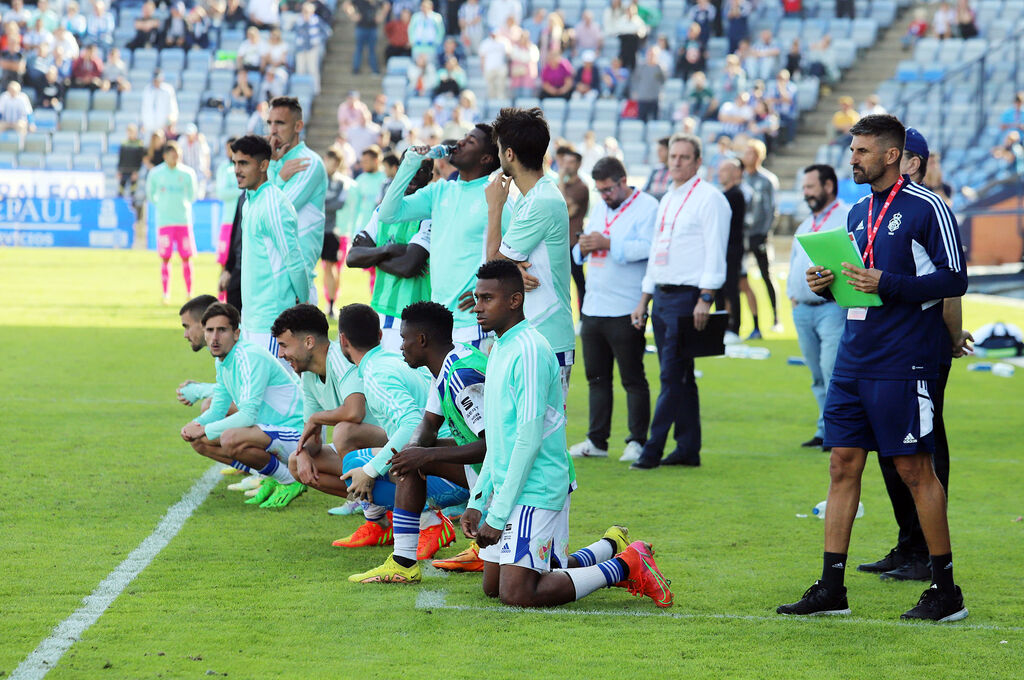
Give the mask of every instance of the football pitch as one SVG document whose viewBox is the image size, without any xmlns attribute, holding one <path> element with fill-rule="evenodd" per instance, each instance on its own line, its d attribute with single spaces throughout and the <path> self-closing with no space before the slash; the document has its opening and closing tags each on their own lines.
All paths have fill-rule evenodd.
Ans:
<svg viewBox="0 0 1024 680">
<path fill-rule="evenodd" d="M 808 370 L 785 360 L 799 353 L 788 309 L 782 314 L 787 333 L 762 342 L 772 353 L 768 360 L 699 359 L 704 443 L 702 468 L 638 472 L 617 461 L 625 433 L 625 395 L 617 393 L 610 459 L 577 461 L 579 488 L 572 501 L 570 550 L 593 543 L 611 523 L 628 525 L 631 538 L 653 542 L 661 570 L 672 582 L 676 605 L 665 611 L 616 587 L 555 610 L 526 611 L 507 608 L 481 594 L 479 574 L 427 573 L 419 586 L 355 585 L 345 578 L 383 562 L 391 548 L 342 550 L 330 542 L 353 531 L 362 518 L 328 516 L 336 499 L 311 490 L 282 511 L 252 507 L 179 438 L 178 432 L 198 411 L 177 404 L 173 391 L 183 379 L 213 380 L 213 363 L 207 351 L 193 354 L 182 337 L 176 309 L 184 301 L 177 262 L 172 263 L 173 305 L 160 305 L 158 259 L 149 252 L 3 249 L 0 253 L 0 345 L 6 348 L 0 367 L 0 434 L 5 445 L 0 492 L 0 676 L 64 678 L 555 678 L 1019 678 L 1024 664 L 1024 521 L 1024 371 L 1008 379 L 965 369 L 973 359 L 955 361 L 947 390 L 946 420 L 951 448 L 950 520 L 956 571 L 971 616 L 961 622 L 937 625 L 899 622 L 899 614 L 914 605 L 926 584 L 885 582 L 849 568 L 847 582 L 853 616 L 788 620 L 773 614 L 777 604 L 795 601 L 820 573 L 823 526 L 809 511 L 827 494 L 827 455 L 798 447 L 813 434 L 815 414 Z M 869 459 L 861 496 L 867 512 L 854 526 L 849 564 L 878 560 L 894 545 L 896 530 L 877 464 Z M 999 320 L 1024 325 L 1024 306 L 971 296 L 964 301 L 965 328 Z M 587 390 L 581 359 L 572 375 L 568 435 L 570 445 L 586 436 Z M 199 256 L 194 269 L 196 293 L 212 289 L 218 270 L 211 256 Z M 343 301 L 367 301 L 365 273 L 345 272 Z M 656 359 L 647 355 L 648 376 L 657 394 Z M 454 555 L 469 543 L 462 536 L 439 556 Z"/>
</svg>

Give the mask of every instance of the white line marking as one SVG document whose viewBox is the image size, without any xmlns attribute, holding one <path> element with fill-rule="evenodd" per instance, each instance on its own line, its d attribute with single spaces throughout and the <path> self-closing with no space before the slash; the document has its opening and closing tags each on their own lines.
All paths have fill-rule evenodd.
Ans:
<svg viewBox="0 0 1024 680">
<path fill-rule="evenodd" d="M 419 592 L 415 605 L 417 609 L 490 612 L 524 614 L 619 617 L 645 617 L 689 620 L 698 619 L 725 620 L 738 620 L 762 622 L 775 622 L 790 621 L 800 624 L 814 621 L 816 617 L 796 617 L 748 615 L 720 613 L 677 613 L 658 611 L 611 611 L 553 608 L 523 608 L 499 606 L 450 605 L 446 603 L 447 591 L 428 591 Z M 904 627 L 919 627 L 926 624 L 895 620 L 880 620 L 856 617 L 832 616 L 828 620 L 849 624 L 865 624 Z M 1019 632 L 1024 631 L 1024 627 L 998 626 L 987 624 L 951 624 L 938 629 L 949 627 L 964 629 Z"/>
<path fill-rule="evenodd" d="M 39 680 L 55 667 L 63 656 L 99 618 L 125 589 L 169 543 L 196 509 L 205 501 L 211 491 L 223 477 L 220 473 L 221 465 L 214 465 L 207 470 L 182 497 L 180 501 L 170 507 L 151 535 L 145 539 L 97 586 L 93 593 L 83 599 L 81 606 L 67 618 L 54 628 L 49 637 L 43 640 L 10 675 L 11 680 Z"/>
</svg>

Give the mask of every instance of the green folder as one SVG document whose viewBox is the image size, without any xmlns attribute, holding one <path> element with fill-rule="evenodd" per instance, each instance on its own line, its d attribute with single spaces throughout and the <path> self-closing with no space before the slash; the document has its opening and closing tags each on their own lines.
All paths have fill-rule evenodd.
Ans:
<svg viewBox="0 0 1024 680">
<path fill-rule="evenodd" d="M 817 266 L 821 266 L 833 273 L 835 277 L 829 288 L 837 303 L 842 307 L 873 307 L 882 305 L 882 300 L 877 294 L 860 292 L 848 284 L 849 279 L 842 273 L 842 262 L 848 262 L 864 267 L 860 252 L 845 229 L 832 230 L 798 235 L 796 237 L 810 259 Z M 802 275 L 804 274 L 791 272 L 790 275 Z"/>
</svg>

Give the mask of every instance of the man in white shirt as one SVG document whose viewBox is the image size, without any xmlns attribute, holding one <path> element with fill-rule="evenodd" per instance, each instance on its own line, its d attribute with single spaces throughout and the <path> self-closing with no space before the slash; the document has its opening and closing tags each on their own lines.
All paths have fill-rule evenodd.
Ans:
<svg viewBox="0 0 1024 680">
<path fill-rule="evenodd" d="M 161 70 L 156 68 L 151 83 L 143 89 L 140 116 L 143 131 L 147 135 L 158 129 L 165 129 L 169 123 L 178 120 L 178 107 L 175 90 L 170 84 L 165 82 Z"/>
<path fill-rule="evenodd" d="M 509 48 L 506 42 L 498 35 L 496 31 L 492 30 L 489 36 L 480 43 L 479 50 L 481 65 L 487 88 L 488 99 L 503 99 L 507 97 L 508 80 L 509 76 L 507 58 Z"/>
<path fill-rule="evenodd" d="M 589 427 L 586 440 L 569 448 L 572 456 L 607 457 L 613 401 L 612 364 L 618 362 L 621 382 L 626 393 L 629 434 L 621 461 L 637 461 L 646 440 L 650 416 L 650 394 L 643 363 L 646 343 L 643 330 L 632 325 L 631 314 L 642 294 L 642 285 L 659 203 L 653 196 L 628 185 L 626 169 L 618 159 L 607 157 L 596 162 L 592 172 L 595 188 L 602 199 L 591 211 L 589 224 L 573 249 L 573 257 L 578 264 L 587 263 L 587 291 L 582 308 L 581 337 L 584 363 L 589 389 Z"/>
<path fill-rule="evenodd" d="M 503 29 L 506 24 L 507 17 L 511 16 L 515 18 L 515 22 L 518 26 L 522 22 L 523 9 L 521 0 L 491 0 L 488 10 L 487 17 L 488 26 L 495 31 Z"/>
<path fill-rule="evenodd" d="M 248 0 L 247 5 L 249 18 L 252 24 L 261 29 L 267 29 L 279 26 L 280 22 L 280 9 L 278 0 Z"/>
<path fill-rule="evenodd" d="M 33 112 L 33 108 L 29 99 L 21 90 L 21 84 L 17 81 L 11 81 L 4 92 L 0 96 L 0 130 L 13 130 L 23 134 L 29 130 L 29 118 Z"/>
<path fill-rule="evenodd" d="M 648 306 L 653 298 L 653 328 L 660 362 L 661 388 L 652 419 L 649 437 L 638 460 L 631 465 L 631 469 L 647 470 L 662 465 L 682 465 L 695 467 L 700 465 L 701 432 L 698 391 L 695 381 L 693 357 L 682 356 L 679 344 L 682 323 L 692 323 L 698 331 L 706 327 L 715 292 L 725 281 L 727 247 L 731 210 L 723 192 L 696 176 L 701 164 L 702 146 L 698 136 L 677 133 L 670 140 L 668 166 L 674 184 L 660 203 L 639 304 L 632 313 L 633 325 L 642 330 L 647 326 Z M 665 443 L 673 426 L 677 446 L 673 453 L 662 459 Z"/>
</svg>

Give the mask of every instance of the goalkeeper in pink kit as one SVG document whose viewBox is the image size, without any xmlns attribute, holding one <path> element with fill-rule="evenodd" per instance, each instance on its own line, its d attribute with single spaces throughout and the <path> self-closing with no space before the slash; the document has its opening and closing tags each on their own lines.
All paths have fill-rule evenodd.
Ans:
<svg viewBox="0 0 1024 680">
<path fill-rule="evenodd" d="M 195 173 L 192 169 L 179 163 L 180 150 L 176 142 L 168 142 L 163 149 L 163 163 L 151 169 L 146 182 L 146 196 L 154 211 L 157 231 L 157 251 L 161 261 L 161 278 L 164 303 L 169 302 L 169 262 L 172 254 L 176 249 L 182 261 L 182 269 L 187 298 L 192 296 L 192 282 L 190 259 L 196 250 L 192 226 L 192 206 L 197 194 L 197 182 Z"/>
</svg>

